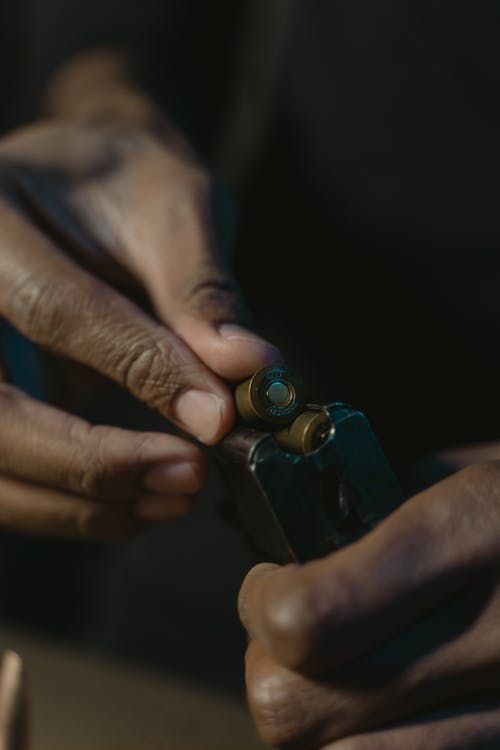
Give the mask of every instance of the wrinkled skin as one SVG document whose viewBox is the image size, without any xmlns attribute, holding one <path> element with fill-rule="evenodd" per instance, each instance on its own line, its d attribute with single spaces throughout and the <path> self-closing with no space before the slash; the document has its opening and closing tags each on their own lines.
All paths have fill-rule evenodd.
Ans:
<svg viewBox="0 0 500 750">
<path fill-rule="evenodd" d="M 500 747 L 500 710 L 498 706 L 500 670 L 500 461 L 471 466 L 412 498 L 364 539 L 326 558 L 301 566 L 259 565 L 250 572 L 241 589 L 239 604 L 241 617 L 249 634 L 246 669 L 249 704 L 260 734 L 269 745 L 290 750 L 469 750 Z"/>
<path fill-rule="evenodd" d="M 67 117 L 46 120 L 0 140 L 0 315 L 45 351 L 81 364 L 118 383 L 200 443 L 215 444 L 231 427 L 235 416 L 228 381 L 242 378 L 279 356 L 275 349 L 239 325 L 239 299 L 224 263 L 213 220 L 213 185 L 180 139 L 169 140 L 136 123 L 97 123 Z M 0 387 L 0 524 L 19 531 L 61 535 L 116 536 L 134 527 L 138 520 L 163 520 L 187 511 L 204 481 L 204 456 L 197 444 L 173 435 L 134 432 L 91 424 L 55 408 L 36 402 L 10 384 L 2 368 Z"/>
</svg>

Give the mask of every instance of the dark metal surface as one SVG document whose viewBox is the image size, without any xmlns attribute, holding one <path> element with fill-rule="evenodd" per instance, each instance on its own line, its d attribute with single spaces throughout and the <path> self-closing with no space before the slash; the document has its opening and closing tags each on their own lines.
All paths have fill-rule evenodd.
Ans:
<svg viewBox="0 0 500 750">
<path fill-rule="evenodd" d="M 281 563 L 295 561 L 302 562 L 323 556 L 352 542 L 372 529 L 402 502 L 403 496 L 398 482 L 368 422 L 363 414 L 343 404 L 332 404 L 325 408 L 332 422 L 333 428 L 326 442 L 316 451 L 303 455 L 295 455 L 282 450 L 272 435 L 245 428 L 234 432 L 223 441 L 216 451 L 217 460 L 225 477 L 241 523 L 263 559 Z"/>
</svg>

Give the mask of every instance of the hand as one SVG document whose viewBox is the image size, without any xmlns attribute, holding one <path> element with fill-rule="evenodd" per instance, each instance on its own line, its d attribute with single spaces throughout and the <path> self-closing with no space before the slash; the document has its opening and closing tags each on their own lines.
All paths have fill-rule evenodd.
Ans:
<svg viewBox="0 0 500 750">
<path fill-rule="evenodd" d="M 260 565 L 250 572 L 240 592 L 240 614 L 250 636 L 246 665 L 249 704 L 261 736 L 272 746 L 300 750 L 470 750 L 500 747 L 499 669 L 500 654 L 500 462 L 469 467 L 409 500 L 373 532 L 353 545 L 330 556 L 300 567 Z"/>
<path fill-rule="evenodd" d="M 466 467 L 474 464 L 485 463 L 489 461 L 497 461 L 500 457 L 500 442 L 484 442 L 454 447 L 425 456 L 413 467 L 408 479 L 411 487 L 417 492 Z"/>
<path fill-rule="evenodd" d="M 233 399 L 225 381 L 243 378 L 278 356 L 275 349 L 239 325 L 239 298 L 222 259 L 212 217 L 212 182 L 195 162 L 186 145 L 134 121 L 112 118 L 103 123 L 65 114 L 13 134 L 0 141 L 0 315 L 43 349 L 80 363 L 113 380 L 202 443 L 216 444 L 234 423 Z M 204 481 L 204 458 L 198 447 L 177 437 L 161 434 L 145 434 L 91 425 L 57 409 L 35 402 L 4 380 L 0 384 L 0 524 L 22 531 L 56 534 L 113 535 L 128 529 L 139 519 L 165 519 L 185 511 Z"/>
</svg>

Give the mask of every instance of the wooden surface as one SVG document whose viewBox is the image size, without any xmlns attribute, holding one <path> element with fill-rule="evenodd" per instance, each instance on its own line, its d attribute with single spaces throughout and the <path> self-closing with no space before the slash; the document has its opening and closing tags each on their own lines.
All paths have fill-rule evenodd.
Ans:
<svg viewBox="0 0 500 750">
<path fill-rule="evenodd" d="M 32 703 L 32 738 L 30 750 L 262 750 L 263 746 L 256 737 L 245 705 L 239 701 L 197 685 L 191 685 L 176 678 L 163 678 L 135 669 L 69 650 L 17 632 L 11 628 L 0 627 L 0 647 L 15 649 L 23 658 L 29 674 Z"/>
</svg>

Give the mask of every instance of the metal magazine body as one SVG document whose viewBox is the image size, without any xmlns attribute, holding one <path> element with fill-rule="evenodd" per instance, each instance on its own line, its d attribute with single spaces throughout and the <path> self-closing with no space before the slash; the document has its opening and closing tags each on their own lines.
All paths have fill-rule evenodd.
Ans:
<svg viewBox="0 0 500 750">
<path fill-rule="evenodd" d="M 317 450 L 303 455 L 288 453 L 279 446 L 273 435 L 245 427 L 235 431 L 218 446 L 216 454 L 240 521 L 255 547 L 264 559 L 280 563 L 303 562 L 323 556 L 356 540 L 373 528 L 396 508 L 403 500 L 401 488 L 364 414 L 344 404 L 335 403 L 322 408 L 331 418 L 332 428 L 327 438 Z"/>
</svg>

